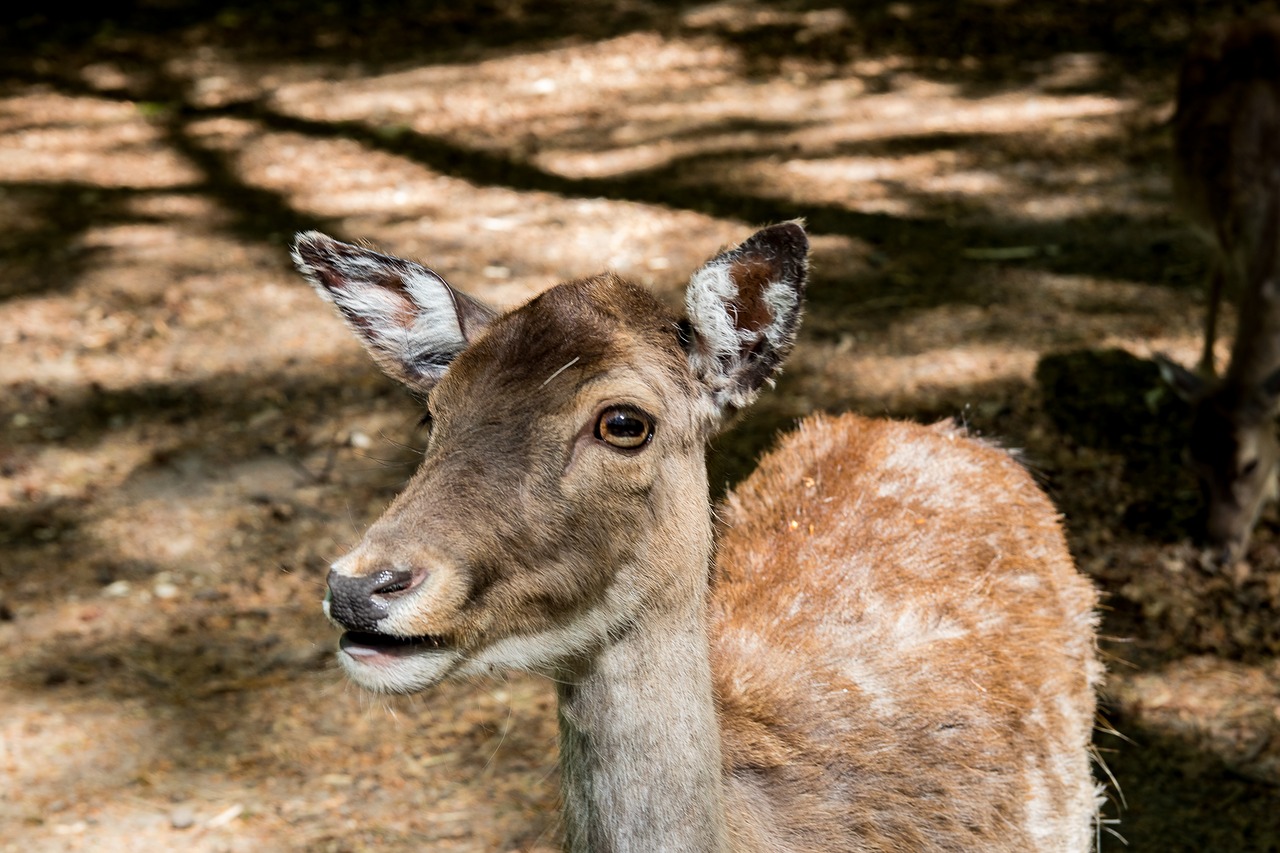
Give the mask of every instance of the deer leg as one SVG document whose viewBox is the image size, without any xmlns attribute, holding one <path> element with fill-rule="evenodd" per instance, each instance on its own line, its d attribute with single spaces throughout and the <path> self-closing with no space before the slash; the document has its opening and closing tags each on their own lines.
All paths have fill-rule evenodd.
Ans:
<svg viewBox="0 0 1280 853">
<path fill-rule="evenodd" d="M 1216 375 L 1214 353 L 1217 323 L 1225 277 L 1222 262 L 1215 260 L 1210 276 L 1209 289 L 1209 296 L 1206 313 L 1204 343 L 1201 357 L 1196 370 L 1202 375 L 1210 379 Z"/>
</svg>

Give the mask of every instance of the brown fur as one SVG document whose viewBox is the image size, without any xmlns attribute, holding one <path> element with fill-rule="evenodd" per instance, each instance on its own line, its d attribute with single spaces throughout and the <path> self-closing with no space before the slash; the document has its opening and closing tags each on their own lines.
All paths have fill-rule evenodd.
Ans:
<svg viewBox="0 0 1280 853">
<path fill-rule="evenodd" d="M 808 818 L 792 830 L 808 850 L 836 850 L 851 827 L 870 849 L 950 850 L 968 834 L 981 850 L 1039 850 L 1017 827 L 1031 768 L 1050 766 L 1056 753 L 1073 759 L 1043 781 L 1049 800 L 1089 809 L 1094 792 L 1078 783 L 1088 776 L 1086 756 L 1076 748 L 1090 737 L 1093 691 L 1100 675 L 1091 642 L 1095 592 L 1073 568 L 1053 508 L 1021 468 L 1002 451 L 980 445 L 950 430 L 847 416 L 811 418 L 769 455 L 727 502 L 712 607 L 713 657 L 727 771 L 736 786 L 750 788 Z M 1074 713 L 1063 716 L 1051 705 L 1069 696 Z M 864 684 L 891 685 L 890 700 Z M 822 623 L 841 631 L 814 631 Z"/>
</svg>

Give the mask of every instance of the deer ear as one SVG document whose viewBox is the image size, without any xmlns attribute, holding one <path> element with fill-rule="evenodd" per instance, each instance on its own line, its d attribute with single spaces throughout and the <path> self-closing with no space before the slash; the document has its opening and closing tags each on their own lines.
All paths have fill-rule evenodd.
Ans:
<svg viewBox="0 0 1280 853">
<path fill-rule="evenodd" d="M 1209 382 L 1202 376 L 1186 368 L 1162 354 L 1156 354 L 1154 359 L 1156 363 L 1163 381 L 1170 386 L 1177 396 L 1186 402 L 1194 404 L 1206 395 L 1209 389 Z"/>
<path fill-rule="evenodd" d="M 291 253 L 296 266 L 324 298 L 334 303 L 375 361 L 390 376 L 416 390 L 426 391 L 433 387 L 454 359 L 497 314 L 491 308 L 457 291 L 436 274 L 421 265 L 341 242 L 315 231 L 297 234 Z"/>
<path fill-rule="evenodd" d="M 1275 412 L 1280 405 L 1280 369 L 1277 369 L 1267 376 L 1260 385 L 1260 392 L 1267 406 L 1268 412 Z"/>
<path fill-rule="evenodd" d="M 686 307 L 690 328 L 689 359 L 694 375 L 703 383 L 717 419 L 725 419 L 750 404 L 763 384 L 770 382 L 795 344 L 807 275 L 808 238 L 798 221 L 764 228 L 739 246 L 713 258 L 692 276 L 686 294 Z"/>
</svg>

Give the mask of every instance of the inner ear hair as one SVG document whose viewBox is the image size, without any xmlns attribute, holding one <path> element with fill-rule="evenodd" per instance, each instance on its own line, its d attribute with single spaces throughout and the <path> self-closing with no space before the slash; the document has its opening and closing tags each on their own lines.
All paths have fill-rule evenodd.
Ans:
<svg viewBox="0 0 1280 853">
<path fill-rule="evenodd" d="M 693 274 L 685 297 L 694 346 L 689 349 L 691 366 L 710 391 L 713 407 L 724 417 L 749 404 L 758 390 L 772 379 L 796 342 L 807 275 L 808 239 L 799 223 L 791 222 L 761 230 L 739 246 L 718 255 Z"/>
</svg>

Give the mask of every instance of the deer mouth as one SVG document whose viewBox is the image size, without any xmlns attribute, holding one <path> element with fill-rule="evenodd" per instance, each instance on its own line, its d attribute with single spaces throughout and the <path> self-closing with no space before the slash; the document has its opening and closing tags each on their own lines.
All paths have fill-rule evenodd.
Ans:
<svg viewBox="0 0 1280 853">
<path fill-rule="evenodd" d="M 339 649 L 355 657 L 379 655 L 399 655 L 451 650 L 451 646 L 444 637 L 429 635 L 407 638 L 378 633 L 359 631 L 346 631 L 339 640 Z"/>
<path fill-rule="evenodd" d="M 453 644 L 450 638 L 438 635 L 424 635 L 413 637 L 402 637 L 376 632 L 349 630 L 340 637 L 337 658 L 339 665 L 356 684 L 375 693 L 390 694 L 408 694 L 428 689 L 445 680 L 463 660 L 463 654 Z"/>
</svg>

